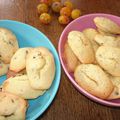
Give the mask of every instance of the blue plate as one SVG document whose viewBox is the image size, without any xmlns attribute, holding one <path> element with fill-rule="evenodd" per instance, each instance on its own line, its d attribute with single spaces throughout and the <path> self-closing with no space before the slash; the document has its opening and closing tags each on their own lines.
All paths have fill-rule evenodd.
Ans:
<svg viewBox="0 0 120 120">
<path fill-rule="evenodd" d="M 18 40 L 19 46 L 22 47 L 33 47 L 42 46 L 46 47 L 53 53 L 55 61 L 56 67 L 56 74 L 53 82 L 51 87 L 50 88 L 44 95 L 39 97 L 39 98 L 27 101 L 29 102 L 29 107 L 27 111 L 26 120 L 34 120 L 38 117 L 46 110 L 53 100 L 57 92 L 60 82 L 61 68 L 59 58 L 56 50 L 52 44 L 46 36 L 42 33 L 33 27 L 23 23 L 15 21 L 7 20 L 0 20 L 0 27 L 3 27 L 8 29 L 12 31 L 16 36 Z M 6 76 L 2 76 L 1 78 L 0 76 L 0 83 L 2 83 L 6 78 Z"/>
</svg>

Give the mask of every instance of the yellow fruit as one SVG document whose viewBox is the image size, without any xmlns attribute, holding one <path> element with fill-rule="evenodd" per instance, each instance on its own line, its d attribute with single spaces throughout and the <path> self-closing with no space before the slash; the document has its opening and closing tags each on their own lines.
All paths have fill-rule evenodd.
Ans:
<svg viewBox="0 0 120 120">
<path fill-rule="evenodd" d="M 49 24 L 51 21 L 52 20 L 50 15 L 47 13 L 42 13 L 39 18 L 41 23 L 45 24 Z"/>
<path fill-rule="evenodd" d="M 72 10 L 71 14 L 71 18 L 74 19 L 78 18 L 81 14 L 81 11 L 79 9 L 75 9 L 73 10 Z"/>
<path fill-rule="evenodd" d="M 37 6 L 37 10 L 39 14 L 46 13 L 48 12 L 48 6 L 46 4 L 42 3 Z"/>
<path fill-rule="evenodd" d="M 40 3 L 43 3 L 49 5 L 47 6 L 51 6 L 52 2 L 52 0 L 40 0 Z"/>
<path fill-rule="evenodd" d="M 61 0 L 52 0 L 52 2 L 61 2 Z"/>
<path fill-rule="evenodd" d="M 64 15 L 69 17 L 71 14 L 71 9 L 67 7 L 63 7 L 60 11 L 60 15 Z"/>
<path fill-rule="evenodd" d="M 69 17 L 62 15 L 63 16 L 59 16 L 58 20 L 60 24 L 64 24 L 64 25 L 69 23 L 70 20 Z"/>
<path fill-rule="evenodd" d="M 64 6 L 66 7 L 70 7 L 68 8 L 73 9 L 73 3 L 72 2 L 67 0 L 67 1 L 64 2 Z"/>
<path fill-rule="evenodd" d="M 59 2 L 54 2 L 52 5 L 52 10 L 57 13 L 59 13 L 62 7 L 62 4 Z"/>
</svg>

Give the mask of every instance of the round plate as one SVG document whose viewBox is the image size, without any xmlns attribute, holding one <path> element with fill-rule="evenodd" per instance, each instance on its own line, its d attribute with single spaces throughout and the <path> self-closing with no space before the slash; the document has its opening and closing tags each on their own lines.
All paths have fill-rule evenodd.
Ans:
<svg viewBox="0 0 120 120">
<path fill-rule="evenodd" d="M 41 96 L 36 99 L 31 100 L 27 101 L 29 102 L 29 106 L 27 111 L 26 120 L 34 120 L 38 117 L 46 110 L 53 100 L 57 92 L 60 82 L 61 69 L 60 64 L 59 58 L 55 48 L 54 47 L 47 37 L 42 33 L 33 27 L 26 24 L 14 21 L 8 20 L 0 20 L 0 27 L 3 27 L 8 29 L 12 31 L 16 36 L 18 40 L 19 46 L 22 47 L 33 47 L 42 46 L 46 47 L 51 51 L 54 56 L 56 67 L 56 72 L 54 80 L 51 87 L 47 90 L 45 94 Z M 0 76 L 0 83 L 2 83 L 6 78 L 6 76 L 2 76 L 1 78 Z"/>
<path fill-rule="evenodd" d="M 96 28 L 95 23 L 94 25 L 93 19 L 98 16 L 101 17 L 105 17 L 109 18 L 114 21 L 120 25 L 120 17 L 114 16 L 115 15 L 105 14 L 87 14 L 89 15 L 82 16 L 79 18 L 71 22 L 64 30 L 61 35 L 59 42 L 58 51 L 59 49 L 59 54 L 62 66 L 65 72 L 69 79 L 72 83 L 77 89 L 78 91 L 87 97 L 94 101 L 104 105 L 111 106 L 120 107 L 120 99 L 112 100 L 106 101 L 108 100 L 103 100 L 92 95 L 87 92 L 78 85 L 75 81 L 72 73 L 68 73 L 67 68 L 66 70 L 66 65 L 64 61 L 62 56 L 64 49 L 64 45 L 67 39 L 68 33 L 73 30 L 76 30 L 81 31 L 86 28 Z"/>
</svg>

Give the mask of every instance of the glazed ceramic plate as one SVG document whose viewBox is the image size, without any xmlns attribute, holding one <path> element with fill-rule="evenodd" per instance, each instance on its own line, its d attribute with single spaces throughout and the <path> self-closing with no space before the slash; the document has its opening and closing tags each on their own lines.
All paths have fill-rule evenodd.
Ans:
<svg viewBox="0 0 120 120">
<path fill-rule="evenodd" d="M 76 87 L 78 91 L 87 97 L 94 101 L 104 105 L 111 106 L 120 107 L 120 99 L 112 100 L 108 100 L 110 101 L 100 99 L 90 94 L 80 87 L 75 81 L 73 75 L 73 73 L 69 73 L 66 68 L 66 65 L 62 57 L 63 55 L 62 56 L 64 49 L 64 45 L 67 39 L 68 33 L 73 30 L 76 30 L 81 31 L 85 29 L 86 28 L 96 28 L 95 23 L 94 25 L 93 19 L 98 16 L 101 17 L 105 17 L 109 18 L 114 21 L 120 25 L 120 17 L 114 16 L 115 15 L 103 14 L 87 14 L 89 15 L 82 16 L 79 18 L 73 21 L 66 27 L 62 33 L 59 41 L 59 45 L 58 50 L 59 48 L 59 54 L 62 66 L 65 72 L 72 84 Z"/>
<path fill-rule="evenodd" d="M 16 36 L 18 40 L 19 46 L 22 47 L 32 47 L 43 46 L 47 48 L 51 51 L 54 56 L 56 67 L 56 72 L 54 80 L 51 87 L 49 88 L 45 94 L 37 98 L 38 99 L 29 100 L 29 107 L 27 111 L 26 120 L 34 120 L 38 117 L 46 110 L 53 100 L 57 92 L 60 82 L 61 69 L 60 64 L 59 58 L 56 50 L 52 44 L 46 36 L 42 33 L 36 29 L 31 26 L 30 26 L 26 24 L 14 21 L 8 20 L 0 20 L 0 27 L 3 27 L 8 29 L 12 31 Z M 6 78 L 6 76 L 2 76 L 1 78 L 0 76 L 0 83 L 2 83 Z"/>
</svg>

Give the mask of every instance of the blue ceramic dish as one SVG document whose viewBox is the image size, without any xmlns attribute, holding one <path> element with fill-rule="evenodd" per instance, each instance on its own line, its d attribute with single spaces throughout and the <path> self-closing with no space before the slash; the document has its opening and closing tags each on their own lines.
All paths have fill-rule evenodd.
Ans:
<svg viewBox="0 0 120 120">
<path fill-rule="evenodd" d="M 12 31 L 16 36 L 18 40 L 19 46 L 22 47 L 33 47 L 42 46 L 46 47 L 51 51 L 54 56 L 56 67 L 56 74 L 53 82 L 51 87 L 50 88 L 44 95 L 37 98 L 38 99 L 29 100 L 29 107 L 27 111 L 26 120 L 34 120 L 42 114 L 49 106 L 53 100 L 57 92 L 60 82 L 61 69 L 60 64 L 59 58 L 56 50 L 52 44 L 46 36 L 35 28 L 26 24 L 20 22 L 8 20 L 0 20 L 0 27 L 3 27 L 8 29 Z M 6 78 L 6 76 L 2 76 L 1 78 L 0 76 L 0 83 L 2 83 Z"/>
</svg>

